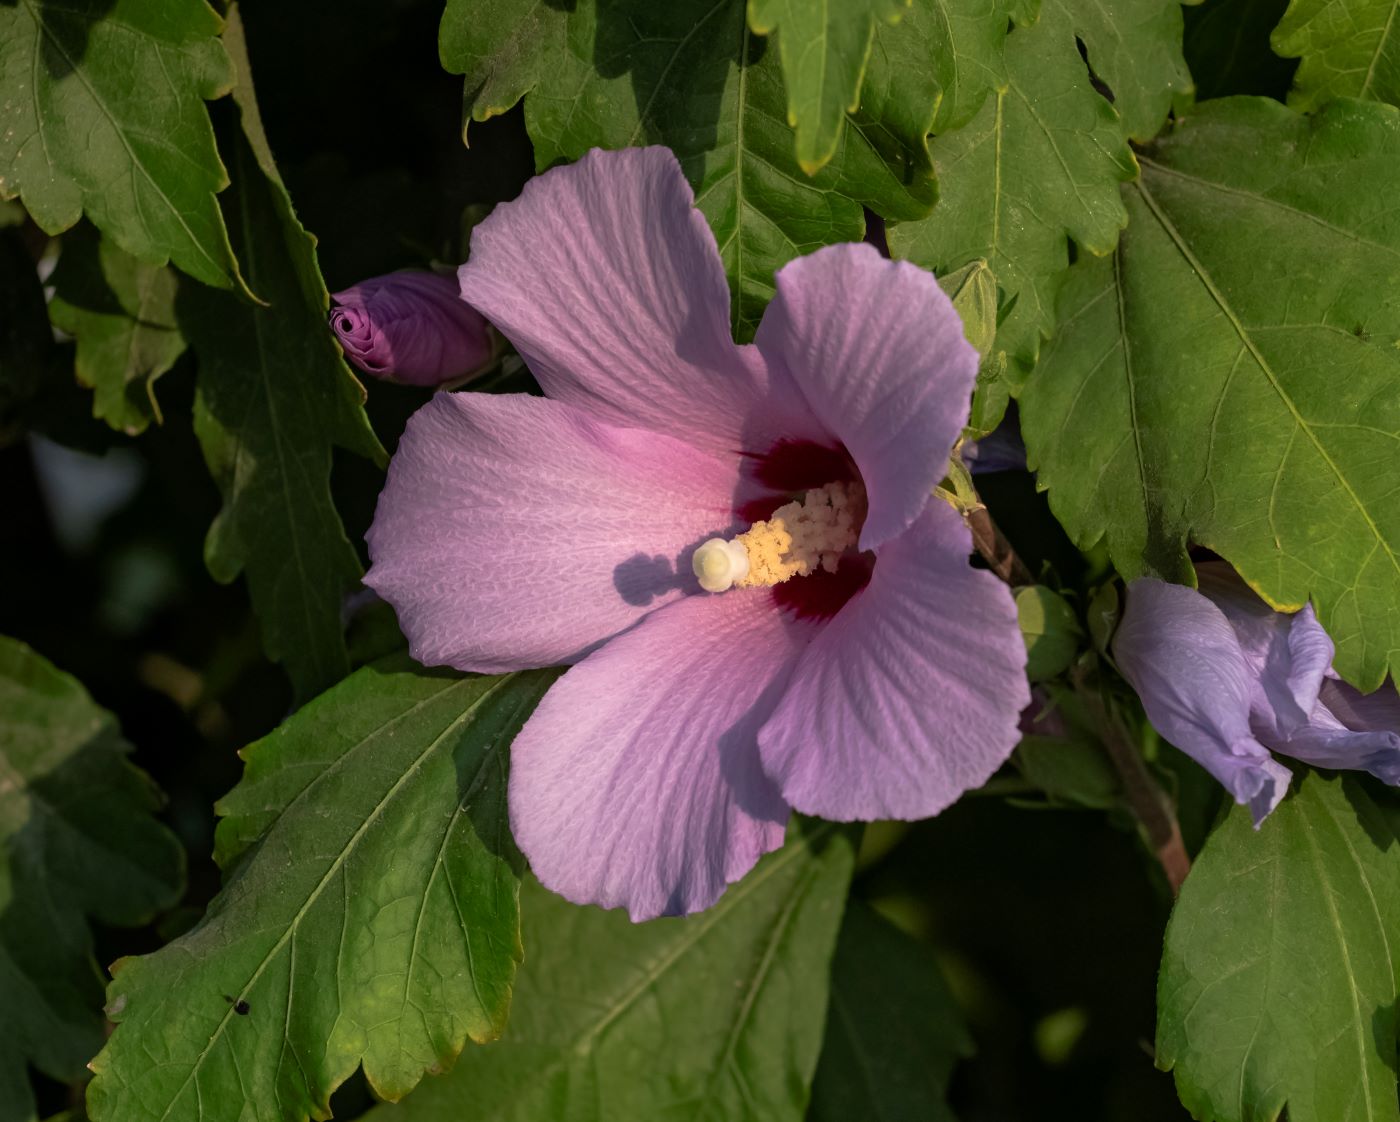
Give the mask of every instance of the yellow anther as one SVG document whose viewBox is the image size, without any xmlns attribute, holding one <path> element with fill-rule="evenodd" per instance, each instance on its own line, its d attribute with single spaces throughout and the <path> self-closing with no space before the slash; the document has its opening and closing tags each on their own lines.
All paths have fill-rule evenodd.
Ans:
<svg viewBox="0 0 1400 1122">
<path fill-rule="evenodd" d="M 700 586 L 708 591 L 723 591 L 730 587 L 770 587 L 819 569 L 835 573 L 843 554 L 856 544 L 865 509 L 864 488 L 858 483 L 835 482 L 806 493 L 804 497 L 778 508 L 767 520 L 757 522 L 733 540 L 712 539 L 696 550 L 692 564 Z"/>
</svg>

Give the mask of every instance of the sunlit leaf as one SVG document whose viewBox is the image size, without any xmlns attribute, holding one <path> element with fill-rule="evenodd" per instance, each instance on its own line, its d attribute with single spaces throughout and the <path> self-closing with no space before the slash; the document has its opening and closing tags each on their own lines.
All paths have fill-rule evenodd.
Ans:
<svg viewBox="0 0 1400 1122">
<path fill-rule="evenodd" d="M 739 337 L 749 338 L 773 290 L 772 273 L 787 260 L 832 242 L 860 239 L 864 231 L 862 204 L 889 218 L 913 218 L 927 213 L 937 195 L 925 139 L 934 115 L 938 87 L 927 67 L 909 62 L 917 41 L 902 43 L 897 28 L 872 51 L 862 109 L 850 119 L 830 163 L 811 179 L 796 164 L 777 52 L 747 27 L 743 1 L 609 4 L 581 0 L 568 11 L 477 0 L 450 0 L 441 28 L 443 62 L 451 71 L 465 74 L 469 114 L 477 120 L 501 111 L 509 98 L 525 94 L 526 120 L 540 169 L 578 157 L 591 148 L 663 143 L 676 151 L 717 239 L 735 297 L 734 322 Z"/>
<path fill-rule="evenodd" d="M 1052 328 L 1054 294 L 1069 261 L 1067 237 L 1092 254 L 1110 252 L 1126 219 L 1118 193 L 1118 183 L 1133 176 L 1136 167 L 1118 113 L 1091 86 L 1074 37 L 1082 22 L 1074 0 L 1045 0 L 1037 23 L 1011 31 L 1005 44 L 1006 86 L 991 95 L 968 125 L 939 136 L 932 146 L 942 197 L 930 217 L 892 227 L 889 237 L 892 252 L 942 274 L 979 258 L 988 262 L 1006 298 L 996 345 L 1022 372 L 1033 364 L 1043 338 Z M 1146 27 L 1143 36 L 1155 39 L 1172 26 L 1168 15 Z M 1159 0 L 1134 0 L 1151 13 L 1168 12 Z M 1173 0 L 1179 42 L 1180 13 Z"/>
<path fill-rule="evenodd" d="M 777 32 L 787 103 L 787 120 L 795 132 L 796 154 L 800 167 L 810 175 L 820 169 L 835 152 L 847 113 L 856 109 L 877 21 L 894 24 L 904 13 L 911 0 L 852 0 L 834 5 L 820 0 L 749 0 L 748 11 L 749 26 L 765 37 Z"/>
<path fill-rule="evenodd" d="M 146 777 L 124 760 L 128 750 L 111 715 L 96 706 L 79 683 L 17 641 L 0 637 L 0 1010 L 0 1122 L 27 1122 L 35 1117 L 26 1064 L 57 1080 L 78 1081 L 102 1041 L 102 983 L 92 952 L 89 917 L 108 925 L 137 926 L 177 900 L 183 880 L 183 853 L 174 837 L 152 817 L 161 799 Z"/>
<path fill-rule="evenodd" d="M 21 196 L 34 221 L 51 234 L 72 226 L 84 213 L 123 249 L 152 266 L 169 261 L 208 284 L 224 288 L 243 288 L 215 195 L 227 184 L 203 101 L 227 94 L 230 84 L 229 61 L 219 41 L 220 19 L 203 0 L 70 0 L 62 5 L 43 0 L 8 0 L 0 8 L 0 197 Z"/>
<path fill-rule="evenodd" d="M 1123 193 L 1133 219 L 1114 257 L 1078 264 L 1060 305 L 1061 327 L 1024 393 L 1022 423 L 1031 461 L 1060 521 L 1084 547 L 1104 536 L 1119 572 L 1194 580 L 1185 549 L 1188 538 L 1222 553 L 1276 608 L 1297 608 L 1310 599 L 1337 645 L 1337 669 L 1367 690 L 1400 668 L 1400 407 L 1400 306 L 1390 297 L 1400 283 L 1400 226 L 1384 186 L 1400 176 L 1400 117 L 1389 107 L 1337 101 L 1309 119 L 1264 99 L 1232 99 L 1201 107 L 1142 160 L 1143 178 Z"/>
<path fill-rule="evenodd" d="M 526 957 L 517 980 L 510 1024 L 499 1043 L 466 1052 L 448 1077 L 426 1081 L 403 1105 L 371 1112 L 372 1122 L 448 1122 L 471 1116 L 503 1122 L 711 1119 L 729 1122 L 795 1122 L 802 1118 L 821 1041 L 830 965 L 854 857 L 848 836 L 828 824 L 798 823 L 781 852 L 770 855 L 708 911 L 689 917 L 632 924 L 623 912 L 574 907 L 527 881 L 522 896 Z"/>
<path fill-rule="evenodd" d="M 154 954 L 122 963 L 109 990 L 109 1012 L 119 1027 L 94 1066 L 88 1109 L 98 1122 L 325 1118 L 329 1094 L 363 1062 L 368 1080 L 386 1098 L 402 1097 L 429 1070 L 448 1068 L 467 1040 L 490 1041 L 504 1027 L 519 950 L 517 897 L 519 864 L 506 819 L 506 748 L 556 673 L 546 670 L 492 678 L 423 671 L 401 655 L 360 670 L 248 750 L 245 779 L 222 803 L 215 855 L 229 872 L 226 885 L 196 928 Z"/>
<path fill-rule="evenodd" d="M 1393 0 L 1348 0 L 1344 3 L 1329 3 L 1324 0 L 1292 0 L 1272 36 L 1272 45 L 1280 55 L 1301 60 L 1288 103 L 1306 112 L 1335 97 L 1357 97 L 1400 105 L 1400 27 Z"/>
<path fill-rule="evenodd" d="M 1160 1067 L 1173 1070 L 1183 1103 L 1201 1122 L 1274 1122 L 1286 1105 L 1289 1122 L 1393 1122 L 1397 1119 L 1396 1044 L 1397 972 L 1400 962 L 1400 844 L 1377 809 L 1355 782 L 1309 773 L 1256 832 L 1246 807 L 1235 807 L 1208 840 L 1185 883 L 1167 931 L 1159 987 L 1157 1058 Z"/>
</svg>

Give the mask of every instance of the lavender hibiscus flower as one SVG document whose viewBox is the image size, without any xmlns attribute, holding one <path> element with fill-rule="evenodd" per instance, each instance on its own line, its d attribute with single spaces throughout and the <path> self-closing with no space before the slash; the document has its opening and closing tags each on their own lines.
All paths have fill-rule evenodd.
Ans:
<svg viewBox="0 0 1400 1122">
<path fill-rule="evenodd" d="M 492 358 L 493 346 L 488 325 L 478 312 L 461 300 L 457 278 L 428 272 L 405 271 L 369 279 L 333 295 L 329 323 L 351 362 L 360 370 L 378 378 L 419 386 L 433 386 L 465 379 L 478 371 Z"/>
<path fill-rule="evenodd" d="M 658 148 L 600 152 L 539 177 L 474 231 L 471 258 L 461 271 L 462 294 L 515 344 L 549 397 L 440 393 L 409 421 L 368 535 L 373 564 L 366 581 L 393 605 L 418 661 L 486 673 L 571 662 L 512 745 L 509 799 L 513 833 L 541 882 L 573 901 L 627 907 L 634 919 L 702 910 L 782 840 L 791 808 L 839 820 L 931 816 L 986 779 L 1017 744 L 1017 713 L 1028 702 L 1024 651 L 1009 590 L 969 564 L 970 536 L 957 512 L 931 495 L 966 418 L 978 360 L 933 276 L 860 244 L 832 246 L 784 266 L 754 345 L 736 346 L 729 331 L 729 293 L 714 239 L 671 152 Z"/>
<path fill-rule="evenodd" d="M 1275 808 L 1287 789 L 1291 772 L 1271 756 L 1274 751 L 1324 768 L 1365 769 L 1390 785 L 1400 784 L 1400 696 L 1389 682 L 1368 696 L 1338 679 L 1331 668 L 1335 647 L 1309 606 L 1294 614 L 1277 613 L 1255 595 L 1226 563 L 1214 562 L 1197 565 L 1200 591 L 1145 578 L 1129 584 L 1125 613 L 1112 645 L 1120 670 L 1138 692 L 1151 723 L 1174 744 L 1198 761 L 1227 788 L 1237 802 L 1250 808 L 1256 826 Z"/>
</svg>

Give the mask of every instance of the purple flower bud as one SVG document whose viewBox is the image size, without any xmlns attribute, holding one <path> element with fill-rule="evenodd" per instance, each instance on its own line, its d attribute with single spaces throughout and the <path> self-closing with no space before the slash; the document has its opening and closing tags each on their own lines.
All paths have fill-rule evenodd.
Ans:
<svg viewBox="0 0 1400 1122">
<path fill-rule="evenodd" d="M 352 364 L 373 377 L 419 386 L 434 386 L 467 378 L 480 371 L 493 355 L 491 330 L 484 318 L 461 298 L 456 276 L 422 272 L 399 272 L 367 280 L 333 295 L 330 325 Z"/>
</svg>

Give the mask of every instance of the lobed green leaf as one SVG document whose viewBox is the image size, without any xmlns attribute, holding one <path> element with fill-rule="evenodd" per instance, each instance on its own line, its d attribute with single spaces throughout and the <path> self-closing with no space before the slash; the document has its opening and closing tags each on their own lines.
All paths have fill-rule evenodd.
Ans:
<svg viewBox="0 0 1400 1122">
<path fill-rule="evenodd" d="M 229 182 L 217 154 L 204 100 L 222 97 L 230 86 L 229 62 L 218 38 L 222 22 L 204 0 L 75 0 L 61 5 L 41 0 L 8 0 L 0 9 L 0 198 L 21 197 L 34 222 L 51 234 L 71 227 L 84 213 L 125 252 L 154 267 L 169 261 L 206 284 L 246 293 L 215 196 Z"/>
<path fill-rule="evenodd" d="M 135 435 L 162 417 L 153 385 L 184 354 L 187 344 L 175 320 L 176 275 L 168 267 L 147 265 L 118 248 L 87 225 L 70 231 L 63 239 L 60 261 L 52 276 L 55 293 L 48 307 L 51 322 L 76 339 L 76 375 L 81 382 L 94 389 L 93 415 L 120 431 Z"/>
<path fill-rule="evenodd" d="M 1246 808 L 1237 806 L 1212 834 L 1187 878 L 1167 929 L 1158 993 L 1157 1063 L 1174 1074 L 1182 1102 L 1201 1122 L 1274 1122 L 1286 1106 L 1289 1122 L 1393 1122 L 1400 1117 L 1396 1083 L 1396 1005 L 1400 947 L 1400 845 L 1383 817 L 1355 780 L 1308 773 L 1256 832 Z"/>
<path fill-rule="evenodd" d="M 1345 3 L 1330 3 L 1323 0 L 1292 0 L 1270 39 L 1274 49 L 1281 56 L 1301 59 L 1288 104 L 1304 112 L 1337 97 L 1356 97 L 1400 105 L 1400 29 L 1393 0 L 1349 0 Z"/>
<path fill-rule="evenodd" d="M 88 1102 L 94 1122 L 327 1118 L 329 1094 L 362 1063 L 371 1085 L 385 1098 L 400 1098 L 428 1071 L 448 1068 L 467 1039 L 490 1041 L 503 1030 L 520 950 L 517 895 L 520 860 L 510 839 L 506 807 L 506 747 L 557 673 L 536 671 L 493 678 L 424 671 L 401 654 L 360 670 L 246 750 L 246 776 L 221 803 L 215 855 L 228 873 L 225 886 L 197 927 L 152 955 L 119 963 L 109 990 L 108 1013 L 119 1027 L 93 1066 Z"/>
<path fill-rule="evenodd" d="M 449 1077 L 427 1081 L 399 1107 L 380 1107 L 367 1117 L 374 1122 L 431 1122 L 468 1117 L 517 1122 L 569 1117 L 574 1122 L 618 1122 L 625 1119 L 708 1119 L 721 1122 L 795 1122 L 802 1118 L 821 1043 L 828 974 L 853 863 L 851 839 L 829 823 L 797 822 L 783 850 L 769 856 L 704 914 L 632 925 L 623 912 L 571 906 L 527 880 L 522 895 L 528 953 L 520 971 L 510 1026 L 499 1043 L 466 1052 Z"/>
<path fill-rule="evenodd" d="M 896 23 L 912 0 L 852 0 L 834 5 L 818 0 L 748 0 L 748 23 L 755 33 L 770 37 L 776 31 L 787 101 L 787 123 L 794 129 L 797 162 L 803 171 L 813 176 L 835 153 L 847 112 L 856 110 L 877 21 Z"/>
<path fill-rule="evenodd" d="M 718 242 L 734 296 L 734 327 L 740 339 L 750 338 L 773 289 L 773 274 L 784 262 L 828 243 L 860 239 L 864 231 L 862 204 L 891 219 L 925 215 L 937 197 L 926 140 L 937 102 L 937 83 L 909 57 L 898 35 L 877 41 L 868 66 L 865 101 L 842 134 L 831 162 L 811 179 L 795 160 L 777 54 L 745 22 L 743 0 L 610 4 L 582 0 L 570 10 L 469 0 L 448 0 L 439 42 L 447 69 L 466 74 L 468 115 L 477 120 L 501 111 L 509 97 L 526 94 L 525 113 L 539 169 L 578 157 L 591 148 L 663 143 L 677 153 Z"/>
<path fill-rule="evenodd" d="M 1105 537 L 1116 567 L 1127 577 L 1148 574 L 1194 583 L 1185 547 L 1189 538 L 1224 555 L 1274 607 L 1290 611 L 1311 600 L 1336 644 L 1336 669 L 1366 690 L 1400 670 L 1400 402 L 1400 310 L 1388 296 L 1400 282 L 1400 226 L 1381 186 L 1400 175 L 1400 113 L 1390 107 L 1338 101 L 1309 119 L 1264 99 L 1238 98 L 1202 106 L 1143 160 L 1143 178 L 1123 193 L 1133 218 L 1114 257 L 1077 264 L 1060 304 L 1061 327 L 1024 392 L 1022 425 L 1032 464 L 1059 520 L 1083 547 Z"/>
<path fill-rule="evenodd" d="M 1125 140 L 1123 123 L 1112 106 L 1091 87 L 1075 41 L 1079 12 L 1073 0 L 1045 0 L 1038 23 L 1012 31 L 1005 44 L 1007 79 L 967 125 L 939 136 L 931 147 L 942 191 L 939 204 L 928 218 L 892 227 L 889 237 L 891 252 L 941 274 L 978 259 L 987 261 L 1004 293 L 1003 316 L 998 327 L 997 350 L 1007 353 L 1012 384 L 1035 362 L 1042 340 L 1052 329 L 1055 290 L 1069 262 L 1067 236 L 1091 253 L 1108 253 L 1127 219 L 1118 196 L 1118 183 L 1135 175 L 1136 165 Z M 1160 0 L 1134 0 L 1153 13 L 1167 10 Z M 1157 35 L 1169 19 L 1147 23 L 1148 33 Z"/>
</svg>

